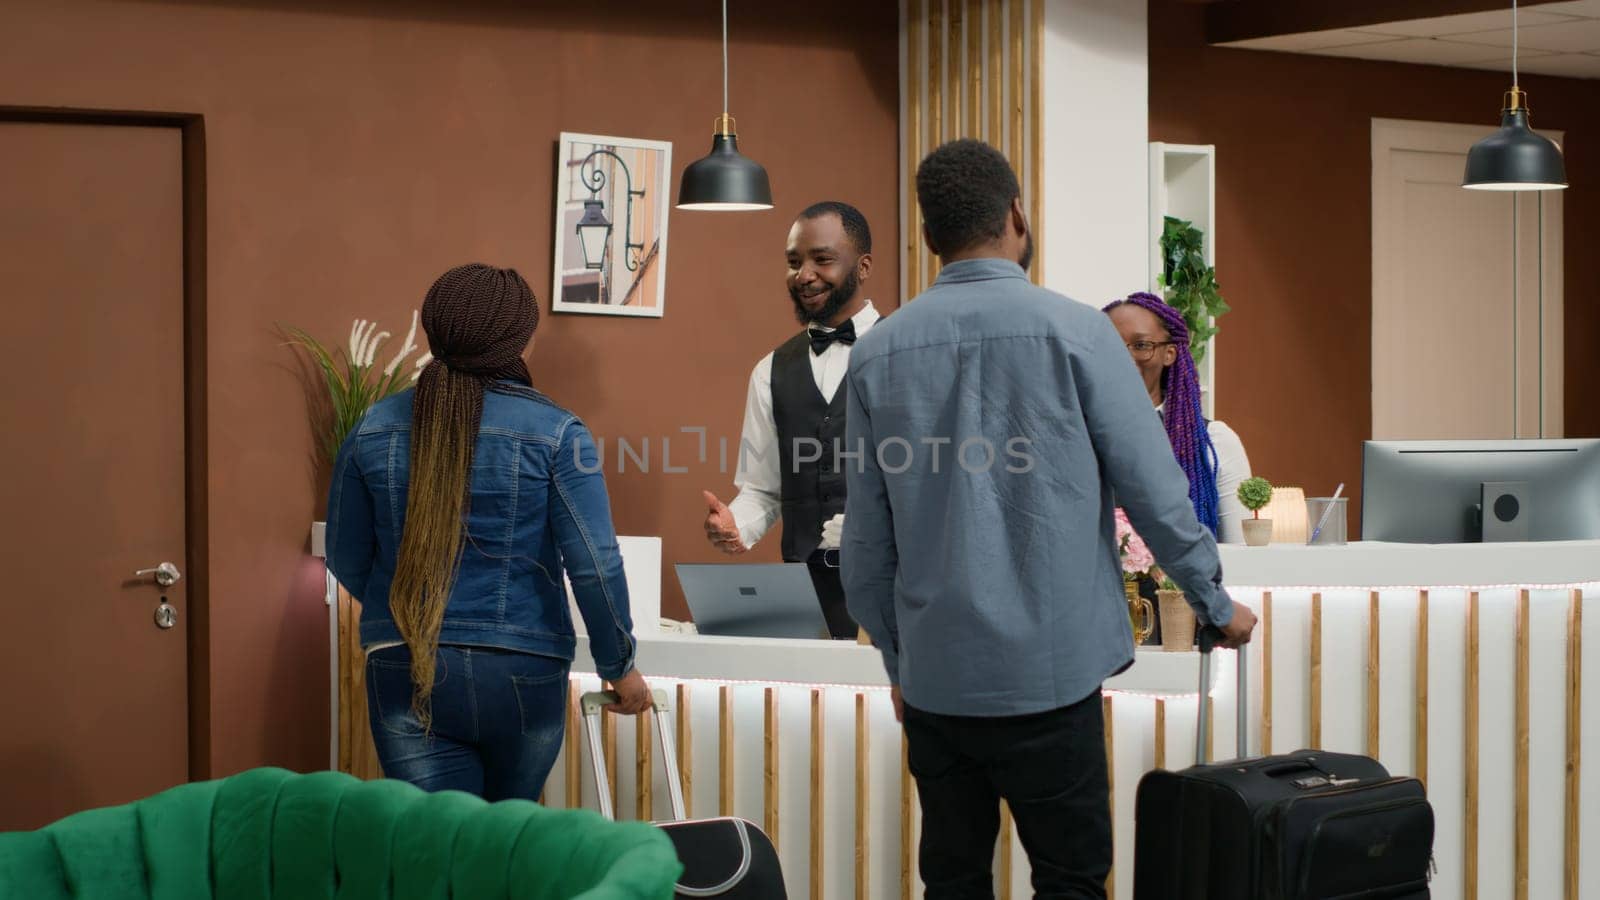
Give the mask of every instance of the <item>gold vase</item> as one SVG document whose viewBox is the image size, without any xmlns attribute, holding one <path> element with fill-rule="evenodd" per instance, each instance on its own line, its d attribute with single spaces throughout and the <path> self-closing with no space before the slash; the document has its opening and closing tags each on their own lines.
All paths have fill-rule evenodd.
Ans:
<svg viewBox="0 0 1600 900">
<path fill-rule="evenodd" d="M 1151 602 L 1139 594 L 1140 581 L 1124 579 L 1124 587 L 1135 646 L 1141 645 L 1149 638 L 1155 627 L 1155 611 Z"/>
</svg>

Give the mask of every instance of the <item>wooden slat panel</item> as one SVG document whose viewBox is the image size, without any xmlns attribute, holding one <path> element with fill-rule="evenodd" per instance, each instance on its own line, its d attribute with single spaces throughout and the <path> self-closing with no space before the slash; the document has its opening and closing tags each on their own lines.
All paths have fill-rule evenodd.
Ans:
<svg viewBox="0 0 1600 900">
<path fill-rule="evenodd" d="M 1375 759 L 1379 757 L 1380 701 L 1380 651 L 1379 593 L 1373 590 L 1369 595 L 1369 628 L 1367 654 L 1366 717 L 1366 754 Z"/>
<path fill-rule="evenodd" d="M 1322 713 L 1322 686 L 1321 593 L 1313 593 L 1311 600 L 1310 673 L 1309 734 L 1309 744 L 1312 749 L 1321 749 Z"/>
<path fill-rule="evenodd" d="M 916 849 L 913 807 L 915 800 L 915 784 L 909 769 L 908 755 L 909 749 L 902 729 L 901 779 L 901 900 L 912 900 L 914 881 L 914 870 L 913 865 Z"/>
<path fill-rule="evenodd" d="M 763 773 L 764 807 L 764 829 L 776 848 L 779 846 L 779 730 L 777 688 L 767 687 L 764 692 L 765 721 L 764 730 L 764 766 Z"/>
<path fill-rule="evenodd" d="M 1024 140 L 1026 116 L 1025 86 L 1024 81 L 1025 47 L 1024 5 L 1028 0 L 1004 0 L 1008 12 L 1007 59 L 1008 76 L 1007 83 L 1009 98 L 1007 111 L 1008 123 L 1007 154 L 1014 170 L 1020 177 L 1024 170 Z"/>
<path fill-rule="evenodd" d="M 906 81 L 906 132 L 905 183 L 902 189 L 902 201 L 904 205 L 906 280 L 904 295 L 912 298 L 923 290 L 923 260 L 925 252 L 920 228 L 920 213 L 916 197 L 915 174 L 923 154 L 923 85 L 926 74 L 920 63 L 926 31 L 922 0 L 907 0 L 907 35 L 905 77 Z"/>
<path fill-rule="evenodd" d="M 676 694 L 676 730 L 679 774 L 683 794 L 684 810 L 686 818 L 693 818 L 692 733 L 690 718 L 690 694 L 688 684 L 678 683 Z"/>
<path fill-rule="evenodd" d="M 945 139 L 944 82 L 944 61 L 945 29 L 943 13 L 943 0 L 929 0 L 927 7 L 927 107 L 929 132 L 928 151 L 937 148 Z"/>
<path fill-rule="evenodd" d="M 1013 817 L 1007 801 L 1002 800 L 1000 804 L 998 862 L 999 875 L 998 900 L 1011 900 L 1013 893 L 1012 875 L 1013 871 Z"/>
<path fill-rule="evenodd" d="M 825 829 L 825 713 L 824 694 L 821 689 L 813 689 L 811 693 L 811 758 L 810 787 L 810 895 L 813 900 L 820 900 L 824 897 L 825 859 L 824 841 Z"/>
<path fill-rule="evenodd" d="M 1581 800 L 1580 796 L 1581 732 L 1582 719 L 1581 684 L 1582 649 L 1581 642 L 1582 612 L 1582 591 L 1574 590 L 1570 592 L 1568 616 L 1566 713 L 1566 772 L 1564 838 L 1564 893 L 1566 900 L 1579 900 L 1581 852 L 1580 831 Z"/>
<path fill-rule="evenodd" d="M 931 152 L 946 140 L 946 127 L 944 113 L 944 35 L 943 0 L 927 0 L 927 72 L 926 103 L 928 138 L 924 152 Z M 923 284 L 925 288 L 934 281 L 940 269 L 939 259 L 924 248 Z"/>
<path fill-rule="evenodd" d="M 719 690 L 719 816 L 733 816 L 734 798 L 733 723 L 733 708 L 731 686 L 723 685 Z"/>
<path fill-rule="evenodd" d="M 1154 769 L 1166 769 L 1166 701 L 1160 697 L 1155 700 L 1154 717 Z"/>
<path fill-rule="evenodd" d="M 962 0 L 947 0 L 946 11 L 948 22 L 945 34 L 946 40 L 944 53 L 946 82 L 944 95 L 947 103 L 945 122 L 946 138 L 952 140 L 960 137 L 964 134 L 963 115 L 963 64 L 964 8 Z"/>
<path fill-rule="evenodd" d="M 565 744 L 566 762 L 566 804 L 568 808 L 582 808 L 581 791 L 582 724 L 580 710 L 580 689 L 578 683 L 569 683 Z"/>
<path fill-rule="evenodd" d="M 1262 670 L 1260 676 L 1262 699 L 1261 727 L 1262 739 L 1262 755 L 1272 754 L 1273 709 L 1273 652 L 1274 642 L 1272 608 L 1272 595 L 1269 590 L 1263 594 L 1261 623 L 1262 631 Z"/>
<path fill-rule="evenodd" d="M 1004 17 L 1003 0 L 989 0 L 985 5 L 987 41 L 985 86 L 987 122 L 985 136 L 989 143 L 1004 152 L 1006 137 L 1003 124 L 1003 85 L 1002 66 L 1004 51 L 1002 26 Z"/>
<path fill-rule="evenodd" d="M 1415 759 L 1415 775 L 1425 786 L 1428 778 L 1428 704 L 1429 682 L 1428 656 L 1429 646 L 1429 593 L 1425 590 L 1418 593 L 1418 624 L 1416 656 L 1416 680 Z"/>
<path fill-rule="evenodd" d="M 866 694 L 857 693 L 855 699 L 855 838 L 856 842 L 854 866 L 855 896 L 858 900 L 870 900 L 871 892 L 870 867 L 870 781 L 869 760 L 870 756 L 868 708 Z"/>
<path fill-rule="evenodd" d="M 344 772 L 351 772 L 354 703 L 356 696 L 356 683 L 364 674 L 364 665 L 358 665 L 356 660 L 365 660 L 352 652 L 352 635 L 356 631 L 352 623 L 353 617 L 351 607 L 354 599 L 341 587 L 337 587 L 336 592 L 338 623 L 338 643 L 341 659 L 338 688 L 341 714 L 339 720 L 338 769 Z M 359 650 L 358 641 L 354 648 Z"/>
<path fill-rule="evenodd" d="M 338 763 L 340 770 L 366 780 L 382 778 L 383 774 L 377 756 L 371 728 L 365 687 L 366 655 L 361 645 L 359 627 L 362 604 L 340 586 L 336 588 L 336 602 L 338 606 L 337 642 L 340 656 L 338 687 L 340 705 Z"/>
<path fill-rule="evenodd" d="M 617 719 L 615 715 L 601 713 L 601 724 L 602 744 L 607 774 L 607 789 L 610 795 L 613 808 L 620 816 L 617 762 L 618 758 L 617 735 Z"/>
<path fill-rule="evenodd" d="M 1529 712 L 1529 591 L 1522 590 L 1517 593 L 1516 607 L 1514 687 L 1515 691 L 1514 724 L 1515 745 L 1514 758 L 1515 774 L 1514 831 L 1514 900 L 1527 900 L 1529 880 L 1529 740 L 1530 733 Z"/>
<path fill-rule="evenodd" d="M 1044 0 L 1033 0 L 1029 39 L 1030 84 L 1029 91 L 1029 113 L 1030 131 L 1029 170 L 1026 181 L 1029 206 L 1029 223 L 1036 247 L 1043 248 L 1041 195 L 1042 151 L 1042 35 L 1044 27 Z M 1041 250 L 1032 263 L 1031 277 L 1034 283 L 1043 284 L 1043 259 L 1045 254 Z"/>
<path fill-rule="evenodd" d="M 1113 696 L 1109 694 L 1102 694 L 1102 709 L 1104 740 L 1108 784 L 1115 786 Z M 1115 869 L 1114 864 L 1108 871 L 1106 879 L 1106 893 L 1108 900 L 1115 900 Z M 1115 808 L 1115 791 L 1111 790 L 1108 800 L 1110 821 L 1114 823 L 1116 819 Z"/>
<path fill-rule="evenodd" d="M 982 139 L 983 135 L 982 91 L 984 70 L 983 49 L 983 24 L 981 0 L 966 0 L 966 9 L 964 25 L 966 39 L 965 78 L 965 121 L 964 136 Z"/>
<path fill-rule="evenodd" d="M 648 822 L 653 818 L 653 760 L 651 728 L 654 716 L 647 712 L 635 717 L 636 733 L 636 820 Z"/>
<path fill-rule="evenodd" d="M 1216 728 L 1215 701 L 1205 705 L 1208 725 L 1206 731 L 1205 761 L 1211 762 L 1216 760 L 1215 745 Z"/>
<path fill-rule="evenodd" d="M 1467 636 L 1466 681 L 1464 712 L 1465 766 L 1463 839 L 1464 845 L 1463 868 L 1464 900 L 1476 900 L 1478 895 L 1479 739 L 1479 594 L 1470 591 L 1467 615 Z"/>
</svg>

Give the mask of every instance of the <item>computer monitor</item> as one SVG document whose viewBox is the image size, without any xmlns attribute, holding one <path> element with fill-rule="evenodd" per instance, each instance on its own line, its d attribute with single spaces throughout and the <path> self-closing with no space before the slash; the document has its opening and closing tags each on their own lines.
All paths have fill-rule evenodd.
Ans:
<svg viewBox="0 0 1600 900">
<path fill-rule="evenodd" d="M 1515 540 L 1546 541 L 1600 538 L 1600 439 L 1571 440 L 1455 441 L 1369 441 L 1363 446 L 1362 536 L 1364 540 L 1417 543 L 1448 543 Z"/>
</svg>

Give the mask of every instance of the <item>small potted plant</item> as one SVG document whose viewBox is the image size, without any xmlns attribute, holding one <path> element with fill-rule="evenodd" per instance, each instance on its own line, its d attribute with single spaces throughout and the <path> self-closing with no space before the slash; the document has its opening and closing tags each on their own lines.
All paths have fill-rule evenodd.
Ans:
<svg viewBox="0 0 1600 900">
<path fill-rule="evenodd" d="M 1257 476 L 1248 479 L 1241 483 L 1237 491 L 1237 497 L 1246 508 L 1252 511 L 1252 519 L 1243 522 L 1243 529 L 1246 545 L 1251 546 L 1265 546 L 1270 543 L 1272 531 L 1272 520 L 1259 518 L 1259 511 L 1270 502 L 1273 491 L 1271 484 L 1264 478 Z"/>
<path fill-rule="evenodd" d="M 1158 609 L 1160 625 L 1160 643 L 1164 651 L 1187 651 L 1193 648 L 1196 626 L 1196 618 L 1183 592 L 1174 581 L 1163 572 L 1156 570 Z"/>
<path fill-rule="evenodd" d="M 1155 627 L 1155 610 L 1151 602 L 1140 594 L 1140 579 L 1147 576 L 1154 567 L 1155 561 L 1152 553 L 1135 531 L 1123 510 L 1119 508 L 1115 510 L 1116 537 L 1123 575 L 1124 590 L 1128 605 L 1130 620 L 1136 646 L 1141 644 L 1150 637 Z"/>
</svg>

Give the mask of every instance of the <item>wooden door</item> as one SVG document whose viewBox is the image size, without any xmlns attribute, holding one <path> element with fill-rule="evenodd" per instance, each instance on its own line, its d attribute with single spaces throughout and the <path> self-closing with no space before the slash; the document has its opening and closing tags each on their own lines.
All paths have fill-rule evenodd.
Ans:
<svg viewBox="0 0 1600 900">
<path fill-rule="evenodd" d="M 182 131 L 177 128 L 0 121 L 0 278 L 5 390 L 0 392 L 0 547 L 4 646 L 0 661 L 0 829 L 35 828 L 72 811 L 133 800 L 187 780 L 189 740 L 186 579 L 165 588 L 134 571 L 169 563 L 187 575 Z M 164 595 L 176 617 L 175 627 L 159 628 L 155 614 Z"/>
<path fill-rule="evenodd" d="M 1373 172 L 1372 425 L 1374 439 L 1499 439 L 1562 436 L 1562 192 L 1530 193 L 1471 191 L 1459 187 L 1469 147 L 1493 128 L 1438 123 L 1373 120 Z"/>
</svg>

